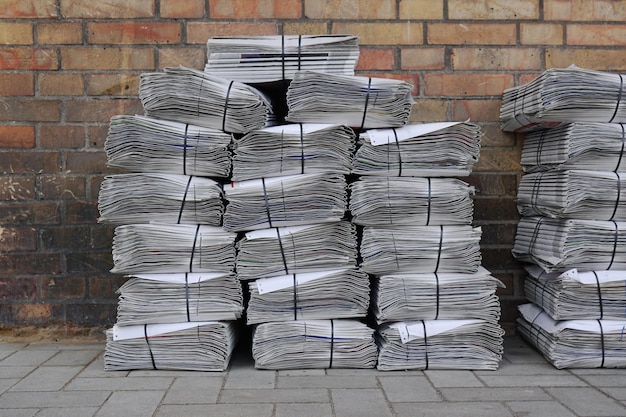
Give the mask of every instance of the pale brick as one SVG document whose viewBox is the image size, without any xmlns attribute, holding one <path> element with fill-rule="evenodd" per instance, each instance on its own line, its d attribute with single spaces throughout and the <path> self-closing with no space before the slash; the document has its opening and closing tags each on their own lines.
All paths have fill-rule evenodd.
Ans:
<svg viewBox="0 0 626 417">
<path fill-rule="evenodd" d="M 86 87 L 87 95 L 137 95 L 140 79 L 139 74 L 88 74 L 86 77 Z"/>
<path fill-rule="evenodd" d="M 518 85 L 521 85 L 526 84 L 531 81 L 538 77 L 541 74 L 538 72 L 536 73 L 528 73 L 520 74 L 519 77 L 519 81 Z"/>
<path fill-rule="evenodd" d="M 283 33 L 286 35 L 309 35 L 326 34 L 328 31 L 328 24 L 325 22 L 312 22 L 304 21 L 306 22 L 297 21 L 295 22 L 287 21 L 283 23 Z"/>
<path fill-rule="evenodd" d="M 564 68 L 572 64 L 576 65 L 580 67 L 598 70 L 626 71 L 626 54 L 623 49 L 592 49 L 586 48 L 584 49 L 547 49 L 545 53 L 546 68 L 554 68 L 552 67 Z"/>
<path fill-rule="evenodd" d="M 142 114 L 141 102 L 137 99 L 120 98 L 116 99 L 100 99 L 94 98 L 86 100 L 71 100 L 66 103 L 66 120 L 69 122 L 108 122 L 112 116 L 122 114 Z"/>
<path fill-rule="evenodd" d="M 155 0 L 118 0 L 96 1 L 87 2 L 83 0 L 60 0 L 60 7 L 61 15 L 67 18 L 87 18 L 92 19 L 115 18 L 129 19 L 133 18 L 150 17 L 154 16 L 155 8 Z"/>
<path fill-rule="evenodd" d="M 481 20 L 506 20 L 537 19 L 539 16 L 539 0 L 476 0 L 469 2 L 466 0 L 448 0 L 448 15 L 450 19 Z"/>
<path fill-rule="evenodd" d="M 582 45 L 605 46 L 626 46 L 626 25 L 595 25 L 573 24 L 567 26 L 566 40 L 568 45 Z"/>
<path fill-rule="evenodd" d="M 430 48 L 424 47 L 422 48 L 402 48 L 401 53 L 401 69 L 406 70 L 412 70 L 441 69 L 445 68 L 445 48 Z"/>
<path fill-rule="evenodd" d="M 35 144 L 35 131 L 33 126 L 13 125 L 8 126 L 6 125 L 0 125 L 0 147 L 5 148 L 34 148 Z"/>
<path fill-rule="evenodd" d="M 499 117 L 501 104 L 501 100 L 485 99 L 478 99 L 474 100 L 455 100 L 452 102 L 451 113 L 452 120 L 462 120 L 471 119 L 472 121 L 489 122 L 499 122 Z"/>
<path fill-rule="evenodd" d="M 608 0 L 544 0 L 544 20 L 573 21 L 611 21 L 622 22 L 626 20 L 626 2 L 622 1 Z"/>
<path fill-rule="evenodd" d="M 296 19 L 302 17 L 302 11 L 301 0 L 211 0 L 209 3 L 209 15 L 211 19 L 233 18 L 240 19 L 252 18 L 257 19 L 277 18 L 282 19 Z"/>
<path fill-rule="evenodd" d="M 395 68 L 395 58 L 394 50 L 388 48 L 382 49 L 364 48 L 360 48 L 360 54 L 356 69 L 359 70 L 391 70 Z"/>
<path fill-rule="evenodd" d="M 334 22 L 332 28 L 332 33 L 337 34 L 343 34 L 348 33 L 358 35 L 360 39 L 360 45 L 414 45 L 423 43 L 423 25 L 420 23 L 414 23 L 410 22 L 404 23 L 360 23 Z"/>
<path fill-rule="evenodd" d="M 516 25 L 505 23 L 431 23 L 427 25 L 428 39 L 428 44 L 434 44 L 453 45 L 458 44 L 462 45 L 467 44 L 492 45 L 516 45 Z"/>
<path fill-rule="evenodd" d="M 306 18 L 313 19 L 396 19 L 395 0 L 304 0 L 304 13 Z"/>
<path fill-rule="evenodd" d="M 158 57 L 159 61 L 158 68 L 183 66 L 200 70 L 203 70 L 206 59 L 205 50 L 199 47 L 187 47 L 183 48 L 159 48 L 158 53 Z"/>
<path fill-rule="evenodd" d="M 453 74 L 426 74 L 424 82 L 425 86 L 424 91 L 425 95 L 430 96 L 500 96 L 505 88 L 513 87 L 513 75 L 509 74 L 473 74 L 455 73 Z"/>
<path fill-rule="evenodd" d="M 0 44 L 9 45 L 29 45 L 33 43 L 33 29 L 31 23 L 11 22 L 0 22 Z"/>
<path fill-rule="evenodd" d="M 30 96 L 34 95 L 34 77 L 32 73 L 0 73 L 0 96 Z"/>
<path fill-rule="evenodd" d="M 56 51 L 48 49 L 14 48 L 0 48 L 0 69 L 5 70 L 54 70 L 58 69 L 59 64 Z"/>
<path fill-rule="evenodd" d="M 183 1 L 177 0 L 160 0 L 160 16 L 163 18 L 201 18 L 205 16 L 205 8 L 206 0 L 187 0 Z"/>
<path fill-rule="evenodd" d="M 417 99 L 413 105 L 409 120 L 411 122 L 435 122 L 448 120 L 449 104 L 449 100 L 445 99 Z"/>
<path fill-rule="evenodd" d="M 263 35 L 274 35 L 279 34 L 277 24 L 273 22 L 188 22 L 186 26 L 187 33 L 186 36 L 188 44 L 206 44 L 209 38 L 214 36 L 250 35 L 248 34 Z"/>
<path fill-rule="evenodd" d="M 451 53 L 452 67 L 455 70 L 504 70 L 508 71 L 515 70 L 541 70 L 542 66 L 542 54 L 540 49 L 532 48 L 454 48 Z"/>
<path fill-rule="evenodd" d="M 70 22 L 56 23 L 45 22 L 37 24 L 37 39 L 39 44 L 79 44 L 83 42 L 82 23 L 78 22 Z"/>
<path fill-rule="evenodd" d="M 416 19 L 420 20 L 435 19 L 443 19 L 443 0 L 400 0 L 399 9 L 399 19 Z"/>
<path fill-rule="evenodd" d="M 2 10 L 2 18 L 53 18 L 58 16 L 56 5 L 54 1 L 28 0 L 0 0 L 0 10 Z"/>
<path fill-rule="evenodd" d="M 61 51 L 62 68 L 66 70 L 113 70 L 117 69 L 128 70 L 147 70 L 155 68 L 153 48 L 109 47 L 73 47 L 63 49 Z"/>
<path fill-rule="evenodd" d="M 563 36 L 564 30 L 562 25 L 558 24 L 534 23 L 520 23 L 520 42 L 525 45 L 559 45 L 563 44 Z"/>
<path fill-rule="evenodd" d="M 169 44 L 180 43 L 182 30 L 180 23 L 174 22 L 94 22 L 87 25 L 88 38 L 88 42 L 92 44 Z"/>
<path fill-rule="evenodd" d="M 516 172 L 521 171 L 520 159 L 521 157 L 521 148 L 482 148 L 479 160 L 473 167 L 474 172 L 492 171 L 503 172 Z"/>
<path fill-rule="evenodd" d="M 83 85 L 83 79 L 81 74 L 75 73 L 39 73 L 38 78 L 39 94 L 42 96 L 61 96 L 82 95 L 84 90 Z"/>
</svg>

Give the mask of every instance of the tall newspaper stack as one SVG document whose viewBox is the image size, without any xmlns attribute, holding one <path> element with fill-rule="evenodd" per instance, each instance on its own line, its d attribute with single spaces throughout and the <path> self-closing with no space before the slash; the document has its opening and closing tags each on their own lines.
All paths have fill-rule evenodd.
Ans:
<svg viewBox="0 0 626 417">
<path fill-rule="evenodd" d="M 355 154 L 353 173 L 359 176 L 351 185 L 350 209 L 355 223 L 362 227 L 361 256 L 363 269 L 373 276 L 372 301 L 372 314 L 378 326 L 377 335 L 379 349 L 378 370 L 427 369 L 497 369 L 502 356 L 503 332 L 499 324 L 500 306 L 495 290 L 501 283 L 481 266 L 480 241 L 481 229 L 473 226 L 473 187 L 455 177 L 468 176 L 479 156 L 480 144 L 480 126 L 467 122 L 441 122 L 366 130 L 360 136 L 360 147 Z"/>
<path fill-rule="evenodd" d="M 524 172 L 518 191 L 518 208 L 521 216 L 513 252 L 514 256 L 526 263 L 525 295 L 529 303 L 519 306 L 518 328 L 521 334 L 542 353 L 556 368 L 610 368 L 626 366 L 626 351 L 622 345 L 626 323 L 626 211 L 622 202 L 625 190 L 621 176 L 626 169 L 626 163 L 623 159 L 626 142 L 625 127 L 626 115 L 624 75 L 583 69 L 573 67 L 549 69 L 528 84 L 505 90 L 501 111 L 502 127 L 504 131 L 528 132 L 524 140 L 521 161 Z"/>
</svg>

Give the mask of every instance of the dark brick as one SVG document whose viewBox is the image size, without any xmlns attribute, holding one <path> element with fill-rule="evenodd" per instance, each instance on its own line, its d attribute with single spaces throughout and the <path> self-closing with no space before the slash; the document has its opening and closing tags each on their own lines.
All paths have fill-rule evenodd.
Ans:
<svg viewBox="0 0 626 417">
<path fill-rule="evenodd" d="M 513 224 L 485 224 L 481 225 L 482 233 L 481 243 L 485 244 L 489 244 L 513 245 L 515 238 L 517 223 Z"/>
<path fill-rule="evenodd" d="M 53 304 L 45 303 L 39 303 L 35 304 L 11 304 L 13 321 L 20 324 L 34 324 L 49 323 L 50 319 L 52 318 Z"/>
<path fill-rule="evenodd" d="M 94 249 L 98 249 L 111 250 L 113 237 L 114 235 L 115 225 L 103 224 L 99 225 L 95 225 L 91 227 L 91 245 Z"/>
<path fill-rule="evenodd" d="M 111 253 L 68 253 L 66 255 L 67 273 L 92 273 L 101 274 L 102 272 L 109 271 L 113 266 L 112 256 Z"/>
<path fill-rule="evenodd" d="M 16 204 L 6 203 L 0 204 L 0 224 L 7 225 L 23 225 L 46 224 L 59 224 L 61 220 L 61 202 L 34 202 L 32 203 L 14 203 Z"/>
<path fill-rule="evenodd" d="M 82 176 L 68 176 L 64 175 L 62 176 L 42 177 L 40 182 L 41 184 L 41 191 L 40 195 L 42 199 L 54 200 L 57 199 L 69 199 L 73 200 L 78 199 L 85 198 L 86 192 L 85 178 Z"/>
<path fill-rule="evenodd" d="M 66 204 L 66 223 L 71 224 L 90 224 L 95 223 L 98 215 L 97 202 L 91 201 L 68 201 Z"/>
<path fill-rule="evenodd" d="M 31 227 L 5 227 L 0 229 L 0 251 L 7 252 L 32 251 L 37 250 L 37 230 Z"/>
<path fill-rule="evenodd" d="M 109 128 L 109 124 L 107 122 L 106 124 L 92 125 L 87 127 L 88 142 L 88 146 L 91 148 L 103 149 L 108 132 Z"/>
<path fill-rule="evenodd" d="M 0 111 L 0 121 L 22 122 L 26 121 L 41 122 L 57 122 L 61 120 L 61 102 L 57 100 L 29 99 L 19 98 L 8 98 L 4 97 L 2 111 Z"/>
<path fill-rule="evenodd" d="M 85 127 L 78 125 L 42 125 L 39 130 L 39 144 L 41 148 L 81 148 L 85 146 Z"/>
<path fill-rule="evenodd" d="M 31 200 L 35 199 L 36 191 L 35 178 L 10 175 L 6 176 L 0 177 L 0 200 L 10 201 Z"/>
<path fill-rule="evenodd" d="M 515 275 L 511 273 L 499 273 L 497 274 L 493 274 L 493 276 L 501 281 L 506 287 L 504 288 L 498 287 L 496 294 L 499 296 L 510 296 L 514 294 Z"/>
<path fill-rule="evenodd" d="M 44 228 L 40 230 L 41 241 L 43 250 L 64 251 L 71 250 L 75 251 L 88 250 L 90 249 L 90 237 L 89 228 L 86 226 L 71 226 L 65 225 L 65 226 L 50 228 Z"/>
<path fill-rule="evenodd" d="M 516 196 L 518 187 L 519 174 L 507 174 L 473 173 L 469 176 L 462 179 L 474 187 L 475 187 L 477 196 Z"/>
<path fill-rule="evenodd" d="M 491 248 L 485 245 L 481 245 L 482 261 L 483 266 L 494 273 L 503 270 L 521 270 L 521 265 L 518 261 L 514 259 L 511 253 L 511 248 Z"/>
<path fill-rule="evenodd" d="M 109 171 L 106 165 L 107 159 L 106 154 L 102 151 L 92 151 L 88 152 L 68 152 L 66 156 L 66 164 L 67 170 L 75 174 L 79 173 L 90 174 L 105 174 Z"/>
<path fill-rule="evenodd" d="M 57 274 L 61 273 L 61 255 L 56 253 L 32 253 L 28 254 L 22 254 L 0 255 L 0 275 L 8 276 L 19 275 Z"/>
<path fill-rule="evenodd" d="M 74 100 L 66 102 L 66 120 L 69 122 L 109 122 L 112 116 L 122 114 L 143 114 L 143 109 L 139 99 L 112 99 L 107 98 L 103 99 Z"/>
<path fill-rule="evenodd" d="M 48 173 L 58 173 L 62 170 L 60 155 L 58 152 L 0 152 L 0 174 L 34 174 L 43 172 Z"/>
<path fill-rule="evenodd" d="M 514 323 L 519 316 L 517 307 L 521 304 L 528 302 L 524 299 L 516 298 L 510 298 L 501 298 L 501 322 Z"/>
<path fill-rule="evenodd" d="M 37 282 L 36 278 L 30 277 L 23 277 L 19 278 L 13 277 L 7 278 L 0 278 L 0 301 L 34 300 L 37 296 Z"/>
<path fill-rule="evenodd" d="M 104 325 L 109 326 L 115 323 L 116 317 L 116 311 L 117 307 L 115 302 L 101 302 L 97 303 L 90 303 L 68 304 L 65 306 L 66 312 L 66 320 L 71 323 L 78 323 L 82 325 Z"/>
<path fill-rule="evenodd" d="M 477 221 L 487 220 L 492 221 L 504 221 L 508 220 L 518 222 L 520 217 L 515 202 L 513 198 L 504 199 L 484 198 L 476 198 L 474 201 L 474 219 Z"/>
<path fill-rule="evenodd" d="M 41 279 L 41 296 L 43 300 L 64 299 L 81 299 L 85 297 L 86 289 L 85 278 L 78 276 L 58 276 L 52 277 L 46 276 Z"/>
<path fill-rule="evenodd" d="M 103 299 L 109 299 L 107 300 L 117 299 L 118 296 L 116 292 L 128 279 L 128 277 L 115 274 L 109 274 L 107 275 L 101 275 L 88 278 L 89 292 L 89 298 L 96 300 Z"/>
</svg>

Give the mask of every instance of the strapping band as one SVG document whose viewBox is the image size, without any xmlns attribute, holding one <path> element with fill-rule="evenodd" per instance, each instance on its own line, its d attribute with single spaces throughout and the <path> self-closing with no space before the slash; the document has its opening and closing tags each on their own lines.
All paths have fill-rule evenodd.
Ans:
<svg viewBox="0 0 626 417">
<path fill-rule="evenodd" d="M 198 238 L 200 227 L 202 225 L 197 225 L 193 242 L 190 259 L 189 266 L 189 272 L 193 272 L 193 262 L 195 253 L 196 243 Z"/>
<path fill-rule="evenodd" d="M 299 35 L 298 38 L 298 71 L 302 70 L 301 69 L 301 45 L 302 35 Z"/>
<path fill-rule="evenodd" d="M 431 178 L 427 176 L 428 188 L 428 195 L 427 216 L 425 225 L 428 226 L 430 221 L 431 213 L 431 196 L 432 192 L 431 187 Z"/>
<path fill-rule="evenodd" d="M 283 34 L 281 37 L 281 50 L 282 70 L 282 80 L 285 80 L 285 38 Z"/>
<path fill-rule="evenodd" d="M 621 148 L 619 158 L 616 166 L 614 170 L 614 172 L 618 172 L 623 158 L 626 141 L 626 133 L 625 128 L 623 123 L 620 123 L 622 133 L 621 136 Z"/>
<path fill-rule="evenodd" d="M 368 79 L 368 83 L 366 96 L 365 103 L 362 120 L 360 128 L 360 130 L 362 130 L 365 124 L 366 117 L 368 104 L 370 96 L 371 82 L 372 81 L 371 77 L 369 78 Z"/>
<path fill-rule="evenodd" d="M 540 227 L 543 222 L 544 218 L 542 216 L 537 222 L 535 226 L 529 242 L 529 253 L 532 257 L 533 255 L 533 250 L 540 231 Z"/>
<path fill-rule="evenodd" d="M 620 203 L 621 191 L 621 177 L 619 173 L 615 171 L 617 182 L 617 194 L 615 203 L 612 215 L 609 220 L 613 221 Z"/>
<path fill-rule="evenodd" d="M 610 120 L 609 119 L 609 123 L 612 123 L 616 116 L 620 105 L 622 96 L 623 88 L 623 78 L 621 74 L 616 74 L 619 76 L 620 80 L 620 87 L 618 93 L 616 105 L 612 116 Z"/>
<path fill-rule="evenodd" d="M 399 272 L 401 269 L 398 256 L 398 251 L 396 246 L 395 237 L 393 231 L 390 231 L 393 245 L 394 249 L 395 259 L 398 270 Z"/>
<path fill-rule="evenodd" d="M 302 123 L 299 124 L 300 128 L 300 134 L 301 154 L 301 174 L 304 174 L 305 161 L 304 146 L 303 127 Z"/>
<path fill-rule="evenodd" d="M 294 316 L 294 320 L 297 320 L 297 309 L 298 311 L 297 304 L 297 281 L 296 274 L 293 274 L 293 302 Z"/>
<path fill-rule="evenodd" d="M 605 345 L 603 327 L 601 321 L 602 320 L 597 320 L 598 324 L 599 324 L 601 340 L 602 359 L 601 361 L 600 368 L 604 368 L 605 360 Z"/>
<path fill-rule="evenodd" d="M 422 327 L 423 325 L 424 337 L 425 359 L 425 370 L 428 370 L 429 366 L 428 347 L 427 331 L 426 330 L 425 321 L 421 319 Z"/>
<path fill-rule="evenodd" d="M 333 319 L 330 319 L 331 329 L 331 334 L 330 349 L 329 368 L 332 368 L 333 361 L 334 347 L 334 324 Z"/>
<path fill-rule="evenodd" d="M 222 131 L 226 131 L 225 127 L 228 107 L 229 97 L 232 86 L 234 82 L 234 80 L 230 81 L 225 99 L 223 116 L 222 123 Z"/>
<path fill-rule="evenodd" d="M 597 291 L 599 303 L 600 317 L 600 319 L 603 319 L 603 303 L 601 287 L 597 273 L 594 271 L 592 271 L 596 280 L 597 286 Z"/>
<path fill-rule="evenodd" d="M 285 272 L 286 275 L 289 275 L 289 270 L 283 245 L 280 233 L 279 228 L 275 228 L 278 240 L 280 252 L 281 252 L 282 259 Z"/>
<path fill-rule="evenodd" d="M 402 177 L 402 158 L 401 151 L 398 138 L 397 133 L 395 128 L 392 128 L 393 134 L 394 132 L 395 142 L 396 146 L 398 155 L 398 162 L 399 166 L 398 171 L 398 177 Z"/>
<path fill-rule="evenodd" d="M 270 209 L 269 206 L 269 202 L 265 180 L 265 178 L 262 178 L 262 184 L 264 196 L 265 205 L 267 220 L 268 218 L 269 227 L 271 228 L 273 227 L 271 219 Z"/>
<path fill-rule="evenodd" d="M 144 324 L 144 338 L 146 342 L 149 352 L 153 369 L 156 370 L 157 370 L 154 357 L 150 344 L 147 332 L 147 324 Z"/>
<path fill-rule="evenodd" d="M 618 224 L 614 221 L 612 221 L 614 225 L 615 229 L 614 236 L 614 243 L 613 250 L 610 263 L 609 264 L 606 270 L 610 270 L 613 264 L 616 253 L 618 240 L 619 233 L 619 229 Z"/>
<path fill-rule="evenodd" d="M 183 196 L 181 204 L 177 221 L 177 225 L 181 223 L 182 216 L 185 204 L 188 193 L 193 176 L 189 176 Z"/>
<path fill-rule="evenodd" d="M 187 163 L 187 148 L 188 132 L 189 124 L 185 124 L 184 138 L 182 139 L 184 140 L 183 147 L 183 175 L 187 175 L 186 167 Z"/>
<path fill-rule="evenodd" d="M 191 322 L 190 318 L 189 299 L 189 294 L 188 277 L 188 273 L 185 273 L 185 292 L 186 308 L 187 322 Z"/>
<path fill-rule="evenodd" d="M 443 225 L 440 225 L 440 236 L 438 250 L 438 254 L 436 263 L 434 273 L 437 273 L 438 271 L 439 266 L 441 257 L 442 246 L 443 238 L 443 234 L 444 230 Z"/>
<path fill-rule="evenodd" d="M 434 275 L 436 280 L 436 313 L 434 319 L 435 320 L 437 320 L 439 315 L 440 307 L 440 285 L 438 275 L 435 271 Z"/>
</svg>

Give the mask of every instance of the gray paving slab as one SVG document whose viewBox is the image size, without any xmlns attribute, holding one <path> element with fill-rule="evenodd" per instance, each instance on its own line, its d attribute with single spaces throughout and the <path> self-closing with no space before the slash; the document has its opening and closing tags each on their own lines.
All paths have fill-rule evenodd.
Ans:
<svg viewBox="0 0 626 417">
<path fill-rule="evenodd" d="M 551 375 L 518 375 L 513 378 L 509 375 L 481 375 L 480 378 L 487 386 L 494 387 L 531 387 L 535 386 L 539 387 L 544 386 L 555 387 L 564 386 L 569 387 L 582 386 L 586 386 L 586 383 L 576 376 L 566 373 L 561 374 Z"/>
<path fill-rule="evenodd" d="M 223 384 L 223 378 L 204 378 L 206 377 L 197 376 L 189 377 L 178 377 L 169 388 L 162 402 L 164 404 L 216 404 Z"/>
<path fill-rule="evenodd" d="M 441 388 L 439 391 L 445 400 L 454 402 L 457 401 L 508 401 L 521 400 L 525 401 L 538 400 L 548 400 L 552 398 L 540 387 L 513 387 L 509 388 L 495 387 L 476 388 L 468 387 L 464 388 Z"/>
<path fill-rule="evenodd" d="M 616 400 L 622 401 L 626 401 L 626 387 L 598 387 L 599 390 L 605 394 Z"/>
<path fill-rule="evenodd" d="M 332 402 L 334 406 L 335 417 L 359 417 L 368 416 L 385 417 L 393 415 L 392 411 L 383 394 L 380 390 L 372 389 L 331 389 Z"/>
<path fill-rule="evenodd" d="M 32 392 L 6 392 L 0 395 L 0 410 L 14 408 L 58 408 L 72 406 L 72 407 L 95 406 L 100 406 L 111 395 L 111 391 L 101 391 L 80 392 L 72 391 L 68 392 L 64 391 L 37 392 L 35 396 Z"/>
<path fill-rule="evenodd" d="M 568 370 L 559 370 L 552 365 L 544 361 L 539 363 L 511 363 L 507 361 L 501 363 L 497 370 L 477 370 L 472 372 L 477 375 L 516 375 L 560 375 L 572 373 Z"/>
<path fill-rule="evenodd" d="M 608 373 L 604 374 L 600 374 L 578 375 L 579 378 L 589 384 L 598 387 L 626 387 L 626 370 L 623 370 L 623 372 L 619 374 Z"/>
<path fill-rule="evenodd" d="M 86 391 L 99 390 L 122 391 L 153 390 L 167 390 L 173 382 L 175 378 L 159 377 L 115 378 L 80 378 L 75 378 L 75 379 L 69 383 L 65 389 L 68 391 Z"/>
<path fill-rule="evenodd" d="M 333 415 L 331 404 L 276 404 L 274 417 L 292 417 L 296 416 L 317 417 L 327 417 Z"/>
<path fill-rule="evenodd" d="M 386 398 L 391 402 L 427 402 L 440 401 L 441 397 L 425 376 L 380 376 L 379 380 Z"/>
<path fill-rule="evenodd" d="M 12 387 L 20 382 L 19 378 L 12 379 L 4 378 L 5 379 L 0 379 L 0 394 L 6 391 Z"/>
<path fill-rule="evenodd" d="M 549 393 L 561 403 L 571 410 L 578 416 L 584 417 L 591 416 L 597 417 L 606 416 L 622 416 L 626 415 L 626 407 L 595 388 L 589 387 L 581 388 L 545 388 Z"/>
<path fill-rule="evenodd" d="M 22 351 L 17 351 L 6 357 L 0 361 L 0 367 L 9 366 L 39 366 L 48 360 L 58 352 L 55 350 L 20 350 Z"/>
<path fill-rule="evenodd" d="M 97 417 L 118 417 L 122 416 L 145 417 L 152 417 L 164 396 L 165 392 L 161 391 L 142 390 L 140 391 L 125 391 L 113 392 L 96 414 Z"/>
<path fill-rule="evenodd" d="M 84 343 L 79 341 L 66 343 L 64 342 L 51 343 L 47 342 L 35 342 L 27 344 L 24 348 L 20 349 L 21 350 L 31 351 L 32 350 L 52 350 L 56 351 L 67 350 L 74 350 L 78 351 L 87 350 L 99 350 L 103 351 L 105 347 L 105 342 L 88 343 Z"/>
<path fill-rule="evenodd" d="M 82 350 L 70 350 L 66 349 L 59 352 L 51 358 L 44 364 L 47 366 L 79 366 L 77 365 L 85 366 L 94 360 L 97 356 L 101 354 L 101 350 L 94 350 L 90 349 Z"/>
<path fill-rule="evenodd" d="M 254 403 L 262 404 L 273 403 L 320 403 L 329 402 L 329 394 L 327 389 L 287 389 L 277 388 L 275 389 L 223 389 L 219 401 L 221 403 L 249 404 Z"/>
<path fill-rule="evenodd" d="M 67 384 L 81 371 L 82 367 L 78 366 L 66 366 L 62 367 L 58 366 L 43 366 L 38 368 L 29 374 L 18 383 L 11 388 L 11 391 L 55 391 L 60 390 Z"/>
<path fill-rule="evenodd" d="M 95 416 L 99 409 L 98 407 L 66 407 L 62 408 L 45 408 L 40 410 L 36 417 L 91 417 Z"/>
<path fill-rule="evenodd" d="M 576 417 L 576 415 L 556 401 L 510 401 L 505 404 L 517 415 L 527 417 L 544 417 L 548 416 L 553 417 Z"/>
<path fill-rule="evenodd" d="M 277 373 L 278 376 L 322 376 L 327 374 L 325 369 L 295 369 L 293 370 L 278 370 Z"/>
<path fill-rule="evenodd" d="M 429 370 L 424 372 L 429 381 L 436 387 L 480 387 L 485 386 L 476 376 L 473 372 L 462 370 Z"/>
<path fill-rule="evenodd" d="M 12 379 L 15 378 L 20 378 L 20 379 L 25 377 L 32 372 L 38 368 L 35 366 L 0 366 L 0 380 L 6 378 Z"/>
<path fill-rule="evenodd" d="M 511 417 L 516 416 L 502 404 L 497 402 L 475 402 L 453 403 L 428 402 L 417 405 L 414 403 L 394 403 L 393 408 L 397 417 L 440 417 L 444 416 L 465 417 Z M 547 415 L 541 416 L 546 417 Z"/>
<path fill-rule="evenodd" d="M 269 370 L 258 370 L 249 367 L 245 368 L 238 368 L 230 369 L 226 381 L 225 388 L 230 389 L 244 389 L 248 388 L 253 389 L 271 389 L 275 387 L 276 377 L 276 372 Z"/>
<path fill-rule="evenodd" d="M 356 375 L 352 376 L 293 376 L 279 377 L 277 383 L 277 388 L 377 388 L 378 382 L 374 375 L 369 375 L 359 376 Z"/>
<path fill-rule="evenodd" d="M 132 372 L 128 371 L 104 371 L 104 363 L 103 359 L 101 355 L 100 355 L 96 358 L 83 369 L 78 376 L 87 378 L 89 377 L 106 378 L 125 378 Z"/>
<path fill-rule="evenodd" d="M 4 415 L 12 417 L 34 417 L 41 410 L 37 408 L 25 408 L 23 409 L 1 409 L 3 414 L 2 413 L 3 417 Z"/>
<path fill-rule="evenodd" d="M 271 404 L 218 404 L 214 405 L 161 405 L 153 416 L 156 417 L 207 417 L 211 416 L 228 417 L 272 417 L 274 406 Z"/>
</svg>

